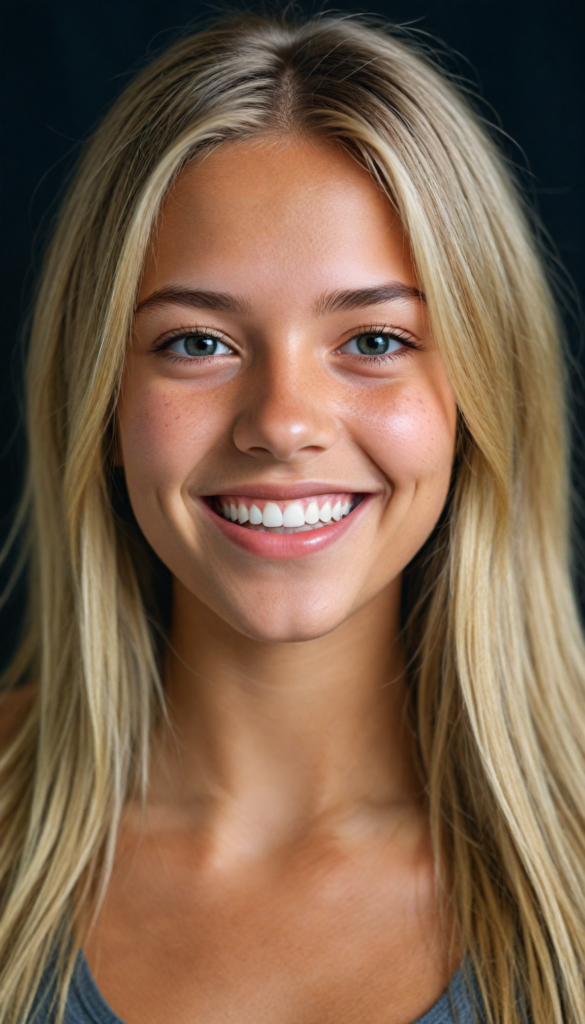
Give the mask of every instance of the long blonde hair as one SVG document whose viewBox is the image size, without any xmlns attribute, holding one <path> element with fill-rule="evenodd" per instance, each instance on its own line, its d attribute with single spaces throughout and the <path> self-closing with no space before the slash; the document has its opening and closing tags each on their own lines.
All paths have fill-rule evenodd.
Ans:
<svg viewBox="0 0 585 1024">
<path fill-rule="evenodd" d="M 39 684 L 25 721 L 0 759 L 0 1004 L 0 1023 L 23 1021 L 46 965 L 57 962 L 61 1010 L 91 903 L 107 884 L 122 807 L 133 787 L 146 788 L 151 732 L 162 702 L 155 619 L 147 606 L 148 559 L 112 506 L 112 423 L 144 256 L 164 195 L 188 159 L 223 142 L 263 134 L 312 133 L 335 141 L 371 172 L 398 211 L 407 232 L 434 333 L 459 405 L 459 441 L 452 491 L 440 525 L 406 574 L 405 635 L 411 657 L 413 710 L 427 787 L 437 869 L 449 890 L 469 963 L 474 964 L 491 1024 L 532 1020 L 549 1024 L 585 1021 L 585 654 L 569 572 L 565 399 L 558 324 L 542 265 L 515 187 L 491 138 L 465 99 L 414 45 L 391 28 L 326 15 L 297 25 L 283 20 L 241 15 L 180 41 L 131 82 L 89 142 L 60 215 L 37 296 L 27 369 L 29 468 L 21 519 L 27 523 L 30 564 L 29 630 L 4 685 L 31 678 Z"/>
</svg>

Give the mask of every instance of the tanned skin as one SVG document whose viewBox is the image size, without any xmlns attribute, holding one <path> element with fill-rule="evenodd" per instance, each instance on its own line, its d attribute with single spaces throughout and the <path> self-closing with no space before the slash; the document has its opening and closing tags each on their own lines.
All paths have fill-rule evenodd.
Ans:
<svg viewBox="0 0 585 1024">
<path fill-rule="evenodd" d="M 146 814 L 131 802 L 126 809 L 111 883 L 84 950 L 97 984 L 111 1008 L 130 1024 L 411 1024 L 442 995 L 461 956 L 444 898 L 435 881 L 427 812 L 407 710 L 408 688 L 399 633 L 400 575 L 433 530 L 446 499 L 455 454 L 456 403 L 431 332 L 404 234 L 388 200 L 356 162 L 333 145 L 300 138 L 228 144 L 185 168 L 165 203 L 145 267 L 118 414 L 118 454 L 139 526 L 174 577 L 173 620 L 164 679 L 171 725 L 161 724 L 156 737 Z M 247 551 L 222 532 L 204 500 L 248 487 L 283 489 L 306 484 L 322 494 L 327 488 L 367 496 L 342 535 L 319 552 L 296 558 L 273 558 Z M 367 331 L 391 333 L 394 340 L 387 360 L 360 355 L 350 341 Z M 186 355 L 180 332 L 207 331 L 222 342 L 217 353 L 204 359 Z"/>
</svg>

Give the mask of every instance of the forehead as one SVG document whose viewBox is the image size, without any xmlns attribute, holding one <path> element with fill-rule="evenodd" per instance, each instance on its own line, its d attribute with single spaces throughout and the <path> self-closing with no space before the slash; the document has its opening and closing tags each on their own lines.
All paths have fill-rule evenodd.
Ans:
<svg viewBox="0 0 585 1024">
<path fill-rule="evenodd" d="M 277 288 L 318 290 L 322 287 L 370 287 L 374 279 L 393 277 L 415 284 L 408 248 L 399 220 L 384 193 L 350 155 L 334 144 L 300 138 L 286 141 L 258 140 L 225 145 L 188 165 L 178 177 L 163 206 L 145 269 L 140 295 L 170 283 L 228 289 L 248 294 L 253 287 L 261 287 L 266 295 Z"/>
</svg>

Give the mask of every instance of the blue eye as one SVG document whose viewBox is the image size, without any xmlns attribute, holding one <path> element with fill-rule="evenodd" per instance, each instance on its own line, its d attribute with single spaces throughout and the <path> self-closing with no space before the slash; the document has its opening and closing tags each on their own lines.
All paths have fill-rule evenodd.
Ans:
<svg viewBox="0 0 585 1024">
<path fill-rule="evenodd" d="M 384 355 L 399 350 L 404 344 L 391 335 L 381 332 L 367 332 L 358 334 L 343 345 L 338 351 L 342 352 L 354 354 L 377 356 L 375 355 Z"/>
<path fill-rule="evenodd" d="M 232 355 L 233 351 L 216 337 L 202 333 L 188 333 L 175 338 L 164 346 L 167 350 L 175 353 L 180 356 L 192 358 L 209 356 L 214 355 Z"/>
</svg>

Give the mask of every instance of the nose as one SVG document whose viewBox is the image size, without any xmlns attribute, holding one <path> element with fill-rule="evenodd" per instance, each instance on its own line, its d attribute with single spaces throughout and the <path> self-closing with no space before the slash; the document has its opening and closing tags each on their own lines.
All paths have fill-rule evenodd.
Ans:
<svg viewBox="0 0 585 1024">
<path fill-rule="evenodd" d="M 334 412 L 328 405 L 323 387 L 317 388 L 315 380 L 310 380 L 311 375 L 289 364 L 279 367 L 263 368 L 254 382 L 249 382 L 245 389 L 243 405 L 234 423 L 233 440 L 240 451 L 260 459 L 273 459 L 284 462 L 312 456 L 329 449 L 336 441 L 338 429 Z"/>
</svg>

